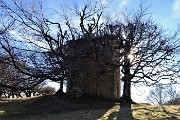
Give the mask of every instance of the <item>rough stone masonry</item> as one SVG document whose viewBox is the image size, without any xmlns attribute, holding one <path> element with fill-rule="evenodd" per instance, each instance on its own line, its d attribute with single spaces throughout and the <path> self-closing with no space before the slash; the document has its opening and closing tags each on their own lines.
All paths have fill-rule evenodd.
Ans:
<svg viewBox="0 0 180 120">
<path fill-rule="evenodd" d="M 120 96 L 120 81 L 119 52 L 119 39 L 116 37 L 112 35 L 107 35 L 107 36 L 91 38 L 91 39 L 87 38 L 69 41 L 67 43 L 67 49 L 68 65 L 67 90 L 67 94 L 72 96 L 79 97 L 83 95 L 84 95 L 103 98 L 108 99 L 118 99 Z"/>
</svg>

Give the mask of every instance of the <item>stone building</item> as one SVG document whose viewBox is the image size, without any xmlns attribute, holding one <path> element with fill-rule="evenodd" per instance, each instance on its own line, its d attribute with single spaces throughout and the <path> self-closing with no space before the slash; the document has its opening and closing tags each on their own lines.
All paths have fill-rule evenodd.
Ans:
<svg viewBox="0 0 180 120">
<path fill-rule="evenodd" d="M 120 78 L 119 57 L 119 39 L 112 35 L 107 35 L 109 36 L 98 37 L 91 39 L 85 39 L 74 40 L 67 42 L 67 47 L 68 65 L 67 90 L 67 94 L 78 97 L 82 95 L 92 96 L 97 97 L 109 99 L 118 99 L 120 96 Z"/>
</svg>

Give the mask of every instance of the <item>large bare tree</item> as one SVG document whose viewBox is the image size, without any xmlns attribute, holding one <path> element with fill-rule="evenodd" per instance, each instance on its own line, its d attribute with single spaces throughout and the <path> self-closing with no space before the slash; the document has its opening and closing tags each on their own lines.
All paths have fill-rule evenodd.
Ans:
<svg viewBox="0 0 180 120">
<path fill-rule="evenodd" d="M 124 82 L 122 100 L 124 102 L 132 102 L 131 95 L 131 84 L 135 83 L 142 83 L 145 85 L 150 86 L 154 84 L 160 83 L 165 84 L 169 84 L 180 83 L 179 78 L 180 74 L 179 66 L 180 58 L 178 55 L 178 51 L 180 44 L 177 31 L 172 34 L 168 31 L 163 30 L 163 28 L 155 22 L 152 18 L 148 16 L 148 7 L 142 7 L 145 5 L 140 4 L 139 10 L 135 11 L 135 13 L 127 13 L 123 14 L 122 20 L 110 26 L 114 34 L 116 34 L 122 41 L 120 46 L 123 48 L 120 51 L 122 58 L 120 64 L 122 68 L 121 72 L 123 76 L 122 81 Z"/>
<path fill-rule="evenodd" d="M 27 2 L 23 3 L 19 1 L 12 1 L 13 5 L 14 6 L 8 5 L 5 1 L 1 1 L 1 8 L 2 13 L 1 16 L 6 16 L 4 21 L 8 20 L 13 21 L 13 25 L 8 30 L 1 32 L 1 43 L 0 41 L 2 53 L 6 54 L 9 58 L 17 70 L 29 77 L 27 78 L 29 82 L 29 86 L 21 85 L 24 87 L 16 86 L 16 89 L 31 89 L 38 84 L 47 79 L 55 81 L 59 81 L 63 84 L 63 81 L 65 77 L 65 66 L 61 63 L 65 63 L 65 55 L 63 51 L 64 40 L 68 37 L 67 33 L 61 29 L 61 24 L 53 22 L 45 18 L 41 4 L 35 4 Z M 17 63 L 18 59 L 19 60 L 27 64 L 26 68 L 22 69 Z M 56 29 L 57 31 L 56 33 L 52 33 L 52 29 Z M 3 21 L 1 26 L 6 25 Z M 1 83 L 1 85 L 6 86 L 5 84 Z M 63 88 L 62 84 L 61 86 L 61 91 Z M 8 86 L 11 87 L 13 86 Z"/>
<path fill-rule="evenodd" d="M 79 23 L 76 27 L 70 18 L 71 17 L 64 14 L 62 15 L 57 11 L 54 12 L 64 19 L 60 19 L 60 21 L 53 20 L 47 17 L 48 15 L 44 13 L 44 9 L 41 3 L 25 2 L 20 1 L 12 1 L 11 5 L 3 1 L 0 2 L 1 6 L 1 16 L 4 16 L 5 21 L 13 21 L 11 27 L 4 32 L 1 33 L 1 41 L 0 43 L 2 52 L 11 59 L 11 61 L 17 70 L 26 75 L 27 75 L 32 83 L 25 87 L 16 86 L 17 89 L 32 89 L 36 85 L 43 81 L 48 79 L 52 80 L 56 82 L 60 82 L 60 93 L 64 92 L 63 91 L 63 83 L 66 77 L 66 69 L 67 60 L 65 50 L 66 44 L 65 46 L 66 41 L 78 39 L 85 36 L 91 38 L 92 31 L 98 31 L 98 23 L 102 13 L 101 12 L 102 7 L 97 7 L 94 3 L 88 2 L 88 5 L 85 5 L 82 11 L 76 10 L 71 10 L 76 14 L 75 18 L 79 17 L 78 18 Z M 19 60 L 27 64 L 26 69 L 21 69 L 17 63 L 18 59 Z M 2 21 L 2 26 L 9 26 Z M 93 16 L 97 14 L 97 18 Z M 1 85 L 6 86 L 6 85 L 1 83 Z M 69 8 L 66 9 L 70 10 Z"/>
</svg>

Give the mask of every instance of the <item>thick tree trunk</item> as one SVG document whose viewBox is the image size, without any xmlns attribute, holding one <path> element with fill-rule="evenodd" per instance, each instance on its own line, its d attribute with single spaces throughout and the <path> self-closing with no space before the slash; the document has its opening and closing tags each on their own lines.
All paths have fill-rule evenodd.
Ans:
<svg viewBox="0 0 180 120">
<path fill-rule="evenodd" d="M 121 98 L 120 97 L 120 102 L 125 103 L 134 103 L 131 98 L 131 81 L 132 77 L 130 71 L 131 65 L 130 58 L 128 58 L 129 53 L 130 55 L 131 48 L 130 50 L 130 45 L 129 41 L 126 41 L 125 48 L 126 48 L 125 51 L 124 60 L 124 64 L 122 69 L 124 70 L 122 71 L 124 75 L 123 80 L 124 81 L 123 94 Z"/>
<path fill-rule="evenodd" d="M 120 102 L 123 103 L 136 103 L 132 100 L 131 95 L 131 74 L 129 73 L 130 74 L 125 74 L 123 79 L 124 83 L 123 90 L 123 94 L 121 98 L 120 97 Z"/>
<path fill-rule="evenodd" d="M 60 90 L 63 94 L 63 80 L 61 80 L 60 85 Z"/>
<path fill-rule="evenodd" d="M 61 80 L 60 82 L 60 86 L 59 90 L 54 94 L 60 96 L 65 95 L 64 91 L 63 93 L 63 80 Z"/>
<path fill-rule="evenodd" d="M 10 90 L 10 92 L 9 99 L 11 95 L 13 99 L 14 97 L 15 99 L 15 96 L 13 90 Z"/>
<path fill-rule="evenodd" d="M 121 98 L 120 99 L 121 102 L 129 103 L 133 103 L 133 102 L 131 98 L 131 80 L 130 67 L 128 68 L 124 68 L 126 69 L 125 72 L 123 79 L 124 83 L 123 90 L 123 94 Z"/>
<path fill-rule="evenodd" d="M 131 98 L 131 79 L 128 79 L 128 76 L 125 76 L 124 80 L 125 78 L 124 82 L 123 91 L 123 94 L 121 98 L 120 97 L 120 102 L 130 103 L 134 103 Z"/>
</svg>

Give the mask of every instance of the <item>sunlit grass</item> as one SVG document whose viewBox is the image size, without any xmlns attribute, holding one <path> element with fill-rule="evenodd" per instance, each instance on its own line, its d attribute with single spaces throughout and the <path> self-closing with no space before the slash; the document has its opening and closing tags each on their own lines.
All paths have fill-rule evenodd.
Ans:
<svg viewBox="0 0 180 120">
<path fill-rule="evenodd" d="M 0 116 L 3 116 L 6 112 L 1 110 L 0 111 Z"/>
<path fill-rule="evenodd" d="M 12 101 L 20 101 L 31 100 L 36 98 L 40 98 L 37 96 L 33 96 L 35 97 L 31 97 L 21 98 L 0 98 L 0 102 L 7 101 L 5 102 Z"/>
<path fill-rule="evenodd" d="M 133 117 L 137 119 L 173 119 L 171 118 L 176 119 L 180 119 L 180 105 L 170 106 L 159 106 L 143 105 L 132 105 Z"/>
<path fill-rule="evenodd" d="M 97 120 L 108 120 L 110 119 L 117 120 L 121 118 L 122 120 L 123 118 L 128 120 L 135 119 L 145 120 L 148 119 L 148 120 L 155 119 L 180 119 L 180 105 L 174 106 L 155 106 L 140 104 L 135 104 L 131 105 L 129 109 L 126 107 L 120 108 L 120 104 L 116 104 L 115 106 L 105 112 L 106 113 Z"/>
</svg>

